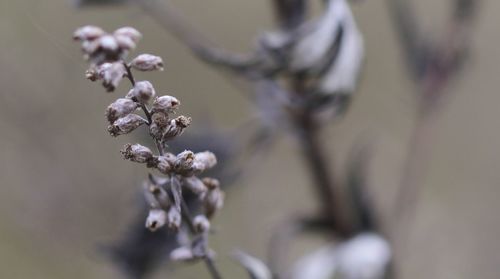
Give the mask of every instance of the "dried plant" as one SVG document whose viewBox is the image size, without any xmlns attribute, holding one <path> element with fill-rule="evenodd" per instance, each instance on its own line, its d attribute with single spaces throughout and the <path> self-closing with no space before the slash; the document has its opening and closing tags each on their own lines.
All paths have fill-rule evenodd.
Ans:
<svg viewBox="0 0 500 279">
<path fill-rule="evenodd" d="M 181 103 L 173 96 L 156 96 L 155 87 L 148 81 L 135 81 L 133 71 L 150 71 L 163 70 L 163 62 L 160 57 L 148 54 L 141 54 L 129 62 L 125 61 L 129 52 L 133 50 L 142 36 L 136 29 L 129 27 L 120 28 L 109 34 L 97 26 L 85 26 L 75 30 L 74 39 L 80 41 L 85 58 L 91 65 L 85 76 L 92 81 L 101 81 L 104 88 L 109 92 L 114 91 L 123 78 L 128 78 L 132 87 L 124 98 L 119 98 L 106 108 L 106 118 L 109 123 L 108 131 L 112 137 L 131 133 L 141 126 L 146 126 L 150 136 L 156 147 L 156 154 L 149 148 L 140 144 L 126 144 L 121 151 L 124 159 L 141 164 L 148 168 L 153 169 L 160 174 L 150 173 L 143 185 L 144 197 L 150 209 L 144 225 L 150 230 L 156 231 L 164 226 L 189 240 L 171 252 L 170 259 L 177 261 L 191 261 L 204 260 L 212 277 L 217 278 L 221 277 L 213 262 L 214 252 L 208 247 L 208 237 L 210 230 L 210 221 L 218 210 L 222 208 L 224 199 L 224 192 L 220 189 L 219 180 L 208 177 L 200 178 L 199 175 L 215 166 L 217 162 L 215 155 L 209 151 L 194 153 L 188 149 L 176 155 L 167 151 L 167 143 L 182 134 L 191 122 L 191 118 L 184 116 L 173 117 Z M 193 217 L 183 197 L 183 191 L 188 191 L 195 195 L 202 210 Z M 138 115 L 137 110 L 142 111 L 143 116 Z M 189 239 L 187 229 L 193 237 Z"/>
</svg>

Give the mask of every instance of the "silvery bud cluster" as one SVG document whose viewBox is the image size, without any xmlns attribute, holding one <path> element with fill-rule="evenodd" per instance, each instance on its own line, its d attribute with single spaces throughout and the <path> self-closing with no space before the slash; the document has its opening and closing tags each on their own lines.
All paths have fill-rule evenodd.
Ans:
<svg viewBox="0 0 500 279">
<path fill-rule="evenodd" d="M 135 69 L 141 71 L 154 71 L 156 70 L 163 71 L 163 61 L 161 57 L 149 54 L 141 54 L 135 58 L 130 62 L 130 66 Z"/>
<path fill-rule="evenodd" d="M 126 58 L 130 50 L 134 49 L 142 36 L 137 30 L 131 27 L 123 27 L 116 30 L 111 34 L 107 33 L 99 27 L 93 26 L 85 26 L 76 30 L 73 35 L 73 39 L 80 41 L 82 45 L 82 50 L 86 59 L 89 60 L 92 65 L 99 65 L 105 62 L 114 62 Z"/>
</svg>

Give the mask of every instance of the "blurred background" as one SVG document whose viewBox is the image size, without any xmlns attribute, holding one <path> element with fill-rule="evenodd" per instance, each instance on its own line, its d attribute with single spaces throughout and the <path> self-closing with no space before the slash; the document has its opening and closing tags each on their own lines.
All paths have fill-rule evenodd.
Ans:
<svg viewBox="0 0 500 279">
<path fill-rule="evenodd" d="M 123 143 L 137 141 L 134 137 L 111 138 L 107 133 L 104 110 L 110 102 L 126 93 L 127 87 L 124 82 L 114 94 L 106 94 L 100 86 L 84 79 L 86 63 L 82 60 L 78 45 L 71 40 L 72 33 L 77 27 L 88 24 L 98 25 L 110 31 L 122 26 L 134 26 L 144 35 L 136 53 L 143 52 L 161 55 L 166 63 L 165 72 L 146 73 L 159 93 L 177 96 L 182 102 L 181 112 L 194 118 L 191 131 L 206 128 L 207 123 L 222 131 L 245 130 L 245 122 L 256 112 L 251 103 L 221 76 L 194 58 L 188 50 L 137 7 L 127 6 L 77 9 L 72 1 L 0 0 L 0 278 L 122 278 L 120 271 L 99 248 L 121 238 L 139 209 L 139 185 L 146 173 L 142 167 L 122 160 L 119 151 Z M 404 262 L 404 278 L 497 278 L 500 271 L 500 206 L 498 202 L 500 174 L 500 97 L 496 84 L 500 62 L 498 17 L 493 14 L 500 9 L 499 1 L 482 1 L 474 28 L 470 56 L 464 69 L 446 90 L 454 91 L 438 116 L 426 174 L 409 247 L 408 259 Z M 367 57 L 360 87 L 346 116 L 328 125 L 324 134 L 329 154 L 340 171 L 353 144 L 360 136 L 370 139 L 374 152 L 369 171 L 370 186 L 374 189 L 381 212 L 385 215 L 393 200 L 415 115 L 415 87 L 409 76 L 385 1 L 361 1 L 352 8 L 365 39 Z M 316 207 L 307 171 L 299 155 L 293 138 L 283 136 L 229 191 L 225 207 L 215 220 L 216 234 L 211 237 L 212 245 L 218 252 L 218 262 L 227 278 L 244 278 L 244 271 L 227 256 L 234 248 L 240 248 L 254 255 L 264 257 L 273 226 L 294 212 L 308 212 Z M 257 34 L 270 28 L 273 23 L 268 1 L 223 0 L 201 1 L 173 1 L 194 24 L 219 44 L 233 50 L 245 51 L 252 47 Z M 448 1 L 419 0 L 415 5 L 423 28 L 439 35 L 449 8 Z M 193 266 L 176 266 L 175 278 L 206 278 L 205 266 L 198 264 Z M 294 253 L 302 255 L 317 245 L 317 240 L 300 238 L 294 248 Z M 160 267 L 151 278 L 165 278 L 165 267 Z"/>
</svg>

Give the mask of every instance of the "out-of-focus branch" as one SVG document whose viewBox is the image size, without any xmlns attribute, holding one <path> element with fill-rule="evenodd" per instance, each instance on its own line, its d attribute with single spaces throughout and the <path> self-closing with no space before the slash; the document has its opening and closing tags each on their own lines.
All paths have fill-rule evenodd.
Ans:
<svg viewBox="0 0 500 279">
<path fill-rule="evenodd" d="M 304 20 L 305 15 L 307 10 L 307 0 L 273 0 L 274 9 L 275 15 L 276 20 L 279 26 L 284 29 L 292 29 L 298 27 Z"/>
<path fill-rule="evenodd" d="M 155 0 L 134 0 L 142 9 L 150 15 L 160 24 L 169 31 L 188 47 L 192 50 L 195 55 L 201 60 L 209 64 L 220 67 L 224 69 L 241 73 L 245 72 L 252 68 L 258 61 L 257 55 L 251 54 L 238 54 L 230 52 L 216 46 L 200 32 L 195 29 L 173 6 L 168 0 L 163 1 L 160 3 Z"/>
</svg>

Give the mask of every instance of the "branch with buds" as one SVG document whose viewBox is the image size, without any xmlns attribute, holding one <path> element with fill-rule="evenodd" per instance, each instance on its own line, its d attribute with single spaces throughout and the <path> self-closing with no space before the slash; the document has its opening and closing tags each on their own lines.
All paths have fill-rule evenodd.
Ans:
<svg viewBox="0 0 500 279">
<path fill-rule="evenodd" d="M 85 26 L 75 30 L 74 39 L 81 43 L 83 53 L 90 66 L 86 73 L 87 80 L 102 82 L 102 86 L 109 92 L 113 92 L 124 78 L 128 79 L 132 87 L 123 98 L 119 98 L 107 107 L 105 114 L 109 125 L 107 131 L 114 137 L 131 133 L 141 126 L 147 126 L 149 134 L 156 146 L 156 152 L 140 144 L 126 144 L 121 151 L 124 159 L 141 164 L 159 173 L 158 175 L 150 173 L 148 178 L 143 184 L 144 195 L 150 210 L 144 225 L 151 231 L 155 231 L 164 226 L 183 235 L 192 235 L 191 241 L 171 252 L 170 259 L 178 261 L 193 261 L 204 260 L 210 273 L 213 278 L 222 278 L 213 261 L 215 253 L 209 248 L 208 237 L 210 230 L 210 221 L 218 210 L 222 208 L 225 194 L 220 188 L 219 182 L 216 178 L 199 177 L 203 172 L 214 167 L 218 163 L 215 155 L 209 151 L 195 153 L 187 150 L 175 155 L 167 151 L 167 142 L 181 135 L 191 122 L 191 117 L 182 116 L 173 117 L 180 105 L 180 101 L 172 96 L 157 96 L 155 89 L 150 81 L 136 81 L 132 71 L 162 71 L 164 66 L 162 58 L 149 54 L 140 54 L 129 62 L 125 60 L 142 36 L 136 29 L 129 27 L 119 28 L 110 35 L 97 26 Z M 182 191 L 188 191 L 197 196 L 201 210 L 193 218 L 182 196 Z M 137 112 L 142 110 L 142 116 Z"/>
</svg>

